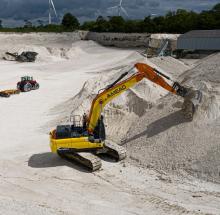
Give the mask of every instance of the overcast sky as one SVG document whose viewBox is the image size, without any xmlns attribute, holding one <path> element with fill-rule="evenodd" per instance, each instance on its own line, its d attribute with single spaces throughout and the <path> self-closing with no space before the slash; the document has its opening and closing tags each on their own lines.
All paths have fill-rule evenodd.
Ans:
<svg viewBox="0 0 220 215">
<path fill-rule="evenodd" d="M 191 10 L 198 12 L 205 10 L 211 9 L 215 4 L 220 3 L 220 0 L 123 0 L 122 5 L 128 13 L 131 19 L 143 18 L 151 14 L 156 15 L 164 15 L 167 11 L 171 10 L 175 10 L 179 8 Z M 0 19 L 3 20 L 3 26 L 14 26 L 23 25 L 25 19 L 32 20 L 36 20 L 40 19 L 45 21 L 45 24 L 48 20 L 48 0 L 0 0 Z M 94 19 L 99 15 L 108 16 L 117 15 L 117 10 L 111 10 L 107 8 L 117 5 L 119 2 L 119 0 L 53 0 L 58 13 L 59 19 L 53 19 L 53 22 L 57 22 L 62 19 L 63 14 L 70 12 L 76 16 L 81 22 Z"/>
</svg>

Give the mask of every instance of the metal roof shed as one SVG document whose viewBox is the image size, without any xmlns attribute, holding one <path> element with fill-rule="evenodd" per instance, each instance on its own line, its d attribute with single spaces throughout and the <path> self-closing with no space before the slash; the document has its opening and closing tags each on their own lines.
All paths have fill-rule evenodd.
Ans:
<svg viewBox="0 0 220 215">
<path fill-rule="evenodd" d="M 220 50 L 220 30 L 195 30 L 188 32 L 180 36 L 177 41 L 177 49 L 181 50 L 214 50 L 212 51 Z"/>
</svg>

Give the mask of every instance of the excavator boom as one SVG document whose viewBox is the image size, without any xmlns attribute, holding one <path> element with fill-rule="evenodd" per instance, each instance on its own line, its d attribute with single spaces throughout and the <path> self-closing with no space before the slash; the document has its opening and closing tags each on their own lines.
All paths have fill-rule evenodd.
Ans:
<svg viewBox="0 0 220 215">
<path fill-rule="evenodd" d="M 102 111 L 106 104 L 108 103 L 116 97 L 118 96 L 127 90 L 132 87 L 138 82 L 144 78 L 145 77 L 141 74 L 136 74 L 125 80 L 121 82 L 110 87 L 111 88 L 108 87 L 101 93 L 96 96 L 92 103 L 92 105 L 90 111 L 89 119 L 88 128 L 89 133 L 92 133 L 94 130 L 97 124 L 97 122 L 100 117 Z"/>
<path fill-rule="evenodd" d="M 177 94 L 177 93 L 174 88 L 165 81 L 163 77 L 161 77 L 162 73 L 153 68 L 146 64 L 140 63 L 136 63 L 135 66 L 139 72 L 139 73 L 143 74 L 145 78 L 162 87 L 168 91 L 173 92 L 171 93 Z M 167 76 L 166 77 L 167 79 L 171 79 Z"/>
</svg>

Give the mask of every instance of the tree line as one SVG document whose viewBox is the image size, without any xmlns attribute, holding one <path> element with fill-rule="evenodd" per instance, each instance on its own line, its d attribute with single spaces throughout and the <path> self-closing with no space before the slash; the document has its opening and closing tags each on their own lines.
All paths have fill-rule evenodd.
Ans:
<svg viewBox="0 0 220 215">
<path fill-rule="evenodd" d="M 0 21 L 0 32 L 17 32 L 21 33 L 38 32 L 55 32 L 59 33 L 64 32 L 70 32 L 81 29 L 80 28 L 80 24 L 77 18 L 70 13 L 66 13 L 63 17 L 61 24 L 48 24 L 44 25 L 44 23 L 42 20 L 38 20 L 37 22 L 38 23 L 34 25 L 31 21 L 27 20 L 24 20 L 24 25 L 23 27 L 7 28 L 3 27 L 3 24 L 1 20 Z"/>
<path fill-rule="evenodd" d="M 80 25 L 79 21 L 75 16 L 70 13 L 65 14 L 62 20 L 61 24 L 51 25 L 44 25 L 39 19 L 37 27 L 35 24 L 35 26 L 29 21 L 25 19 L 25 24 L 23 27 L 15 28 L 3 28 L 1 19 L 0 21 L 0 31 L 25 32 L 70 32 L 76 30 L 86 30 L 96 32 L 106 32 L 141 33 L 184 33 L 191 30 L 199 30 L 220 29 L 220 3 L 214 6 L 211 10 L 203 11 L 201 13 L 197 13 L 193 11 L 189 11 L 181 9 L 172 12 L 168 12 L 165 16 L 160 16 L 154 17 L 148 16 L 141 20 L 127 20 L 120 16 L 116 16 L 108 17 L 99 16 L 95 21 L 87 21 Z"/>
</svg>

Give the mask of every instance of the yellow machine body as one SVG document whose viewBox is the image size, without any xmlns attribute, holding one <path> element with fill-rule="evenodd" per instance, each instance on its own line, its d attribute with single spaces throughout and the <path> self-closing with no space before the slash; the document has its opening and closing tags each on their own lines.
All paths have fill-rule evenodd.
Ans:
<svg viewBox="0 0 220 215">
<path fill-rule="evenodd" d="M 88 137 L 70 138 L 62 139 L 56 139 L 54 136 L 54 134 L 55 130 L 50 133 L 50 146 L 51 150 L 53 153 L 57 153 L 58 149 L 74 149 L 75 151 L 79 151 L 83 150 L 84 151 L 86 150 L 91 151 L 97 149 L 103 148 L 104 143 L 103 142 L 99 143 L 91 142 L 88 140 Z"/>
<path fill-rule="evenodd" d="M 10 96 L 11 95 L 19 94 L 20 92 L 20 90 L 14 89 L 9 89 L 11 90 L 6 90 L 0 91 L 0 93 Z"/>
<path fill-rule="evenodd" d="M 9 90 L 4 90 L 3 92 L 11 95 L 15 94 L 19 94 L 20 92 L 20 90 L 15 89 L 11 89 Z"/>
</svg>

